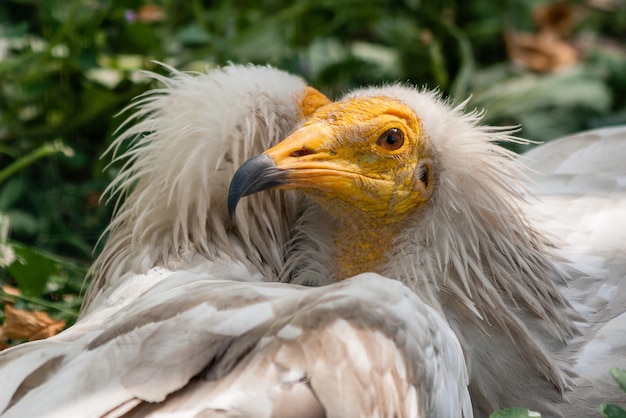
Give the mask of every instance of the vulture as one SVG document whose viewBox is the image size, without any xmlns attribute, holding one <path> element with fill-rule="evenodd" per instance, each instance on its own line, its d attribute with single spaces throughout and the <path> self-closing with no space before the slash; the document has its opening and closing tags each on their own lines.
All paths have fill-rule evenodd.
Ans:
<svg viewBox="0 0 626 418">
<path fill-rule="evenodd" d="M 91 282 L 77 323 L 52 338 L 25 344 L 0 352 L 0 412 L 3 417 L 45 416 L 362 417 L 483 417 L 500 408 L 520 405 L 548 416 L 583 417 L 598 415 L 600 403 L 626 401 L 607 371 L 626 365 L 626 127 L 601 129 L 550 142 L 519 157 L 501 147 L 502 142 L 521 142 L 512 129 L 482 126 L 480 112 L 466 110 L 467 104 L 453 105 L 438 93 L 401 84 L 358 89 L 333 102 L 299 78 L 271 67 L 231 65 L 203 73 L 184 73 L 168 67 L 170 77 L 146 73 L 162 85 L 132 103 L 132 113 L 108 152 L 124 164 L 107 192 L 116 203 L 115 214 L 105 233 L 106 244 L 90 270 Z"/>
</svg>

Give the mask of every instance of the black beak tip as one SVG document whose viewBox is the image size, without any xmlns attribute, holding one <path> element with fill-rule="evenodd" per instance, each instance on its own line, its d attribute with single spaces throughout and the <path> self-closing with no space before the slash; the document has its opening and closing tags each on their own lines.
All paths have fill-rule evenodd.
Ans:
<svg viewBox="0 0 626 418">
<path fill-rule="evenodd" d="M 232 220 L 234 216 L 237 204 L 242 197 L 262 191 L 274 188 L 286 182 L 286 171 L 277 168 L 273 160 L 267 155 L 261 154 L 246 161 L 235 173 L 231 181 L 229 188 L 227 202 L 229 216 Z"/>
<path fill-rule="evenodd" d="M 233 188 L 232 181 L 229 190 L 227 204 L 228 210 L 228 214 L 230 219 L 233 219 L 235 213 L 236 207 L 240 199 L 241 195 L 242 194 L 237 191 L 232 191 Z"/>
</svg>

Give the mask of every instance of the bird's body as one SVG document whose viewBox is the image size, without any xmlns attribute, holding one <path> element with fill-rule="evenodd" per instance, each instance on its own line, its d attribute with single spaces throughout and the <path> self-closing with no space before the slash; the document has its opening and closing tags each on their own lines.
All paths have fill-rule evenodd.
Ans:
<svg viewBox="0 0 626 418">
<path fill-rule="evenodd" d="M 551 144 L 525 156 L 528 163 L 548 175 L 528 186 L 517 158 L 494 143 L 509 139 L 507 131 L 479 126 L 479 116 L 451 107 L 436 94 L 399 86 L 357 90 L 334 104 L 299 79 L 269 68 L 231 66 L 203 75 L 174 74 L 172 78 L 155 77 L 165 85 L 137 102 L 136 122 L 114 144 L 138 136 L 137 144 L 122 156 L 131 156 L 112 188 L 125 196 L 109 228 L 107 244 L 92 269 L 93 278 L 79 322 L 56 337 L 10 349 L 0 355 L 0 411 L 7 416 L 48 415 L 128 416 L 167 413 L 218 416 L 466 416 L 483 416 L 500 407 L 525 406 L 552 415 L 587 416 L 603 402 L 620 400 L 610 383 L 608 367 L 624 365 L 626 317 L 626 230 L 626 169 L 617 156 L 626 156 L 626 128 L 596 139 L 590 150 L 581 138 Z M 274 187 L 300 189 L 258 193 L 238 202 L 241 196 Z M 235 194 L 227 199 L 227 190 L 234 173 Z M 252 185 L 237 188 L 250 175 Z M 267 151 L 250 164 L 243 161 Z M 527 190 L 539 191 L 539 202 Z"/>
</svg>

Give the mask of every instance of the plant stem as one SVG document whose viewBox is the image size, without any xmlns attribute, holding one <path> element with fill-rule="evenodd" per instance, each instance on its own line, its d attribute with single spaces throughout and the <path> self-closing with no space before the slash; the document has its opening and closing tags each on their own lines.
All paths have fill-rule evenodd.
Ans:
<svg viewBox="0 0 626 418">
<path fill-rule="evenodd" d="M 61 152 L 67 156 L 73 155 L 73 150 L 65 145 L 59 140 L 50 143 L 46 143 L 20 158 L 5 168 L 0 171 L 0 183 L 5 181 L 17 172 L 27 167 L 40 159 L 56 153 Z"/>
</svg>

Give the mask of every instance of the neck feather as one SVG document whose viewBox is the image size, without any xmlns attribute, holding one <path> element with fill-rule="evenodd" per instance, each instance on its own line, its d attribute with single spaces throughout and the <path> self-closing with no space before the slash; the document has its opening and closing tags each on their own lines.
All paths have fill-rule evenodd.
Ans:
<svg viewBox="0 0 626 418">
<path fill-rule="evenodd" d="M 334 256 L 335 261 L 332 265 L 336 267 L 333 276 L 338 280 L 343 280 L 365 271 L 380 271 L 382 265 L 387 262 L 387 250 L 392 247 L 394 238 L 399 234 L 399 225 L 393 224 L 380 226 L 369 220 L 365 219 L 361 217 L 353 217 L 359 222 L 345 221 L 346 220 L 336 222 L 333 237 L 333 243 L 336 249 Z"/>
</svg>

